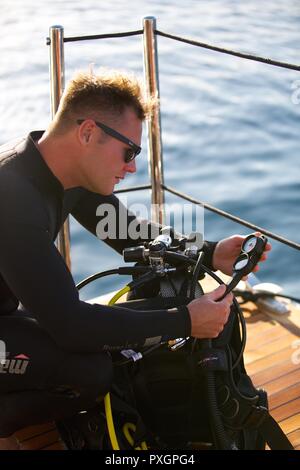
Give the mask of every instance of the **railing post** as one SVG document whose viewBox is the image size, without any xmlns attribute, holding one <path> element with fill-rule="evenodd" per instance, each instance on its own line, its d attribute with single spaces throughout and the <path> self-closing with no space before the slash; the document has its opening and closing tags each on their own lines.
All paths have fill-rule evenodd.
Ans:
<svg viewBox="0 0 300 470">
<path fill-rule="evenodd" d="M 161 135 L 161 124 L 160 109 L 158 104 L 157 110 L 150 116 L 147 124 L 148 128 L 148 136 L 149 168 L 152 190 L 151 198 L 152 210 L 152 220 L 161 224 L 164 222 L 164 191 L 161 186 L 164 182 L 163 175 L 162 144 Z M 159 100 L 159 81 L 158 60 L 157 43 L 155 33 L 156 25 L 156 21 L 155 17 L 144 17 L 143 21 L 144 69 L 147 92 L 150 96 L 156 96 Z"/>
<path fill-rule="evenodd" d="M 57 109 L 64 89 L 65 83 L 64 56 L 64 44 L 63 40 L 64 34 L 64 30 L 62 26 L 52 26 L 49 31 L 50 41 L 50 85 L 51 107 L 51 115 L 53 119 Z M 58 235 L 58 248 L 70 271 L 71 271 L 70 244 L 70 239 L 69 220 L 67 219 L 60 231 Z"/>
</svg>

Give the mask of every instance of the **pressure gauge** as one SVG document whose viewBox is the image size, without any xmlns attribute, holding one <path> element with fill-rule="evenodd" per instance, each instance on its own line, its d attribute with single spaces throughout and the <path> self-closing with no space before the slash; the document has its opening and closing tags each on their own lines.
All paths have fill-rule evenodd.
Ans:
<svg viewBox="0 0 300 470">
<path fill-rule="evenodd" d="M 242 251 L 247 252 L 245 253 L 250 253 L 256 246 L 258 238 L 255 236 L 251 235 L 245 239 L 242 245 Z"/>
<path fill-rule="evenodd" d="M 265 247 L 267 243 L 267 238 L 264 236 L 259 236 L 252 234 L 245 238 L 241 248 L 241 252 L 233 264 L 233 277 L 231 281 L 227 284 L 225 293 L 223 295 L 219 300 L 222 300 L 238 283 L 242 278 L 242 277 L 247 275 L 254 269 L 256 265 L 259 261 L 264 251 Z"/>
<path fill-rule="evenodd" d="M 235 271 L 239 271 L 245 268 L 247 265 L 249 261 L 249 259 L 248 255 L 244 254 L 241 254 L 236 260 L 233 266 L 233 270 Z"/>
</svg>

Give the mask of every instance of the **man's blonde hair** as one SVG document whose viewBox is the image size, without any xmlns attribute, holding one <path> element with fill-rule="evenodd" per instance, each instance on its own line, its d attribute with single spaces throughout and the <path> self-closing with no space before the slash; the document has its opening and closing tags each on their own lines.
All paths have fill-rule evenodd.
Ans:
<svg viewBox="0 0 300 470">
<path fill-rule="evenodd" d="M 119 119 L 127 108 L 131 108 L 136 114 L 138 118 L 142 121 L 153 111 L 157 104 L 157 100 L 153 98 L 146 98 L 141 85 L 137 78 L 128 74 L 117 72 L 104 72 L 98 75 L 92 73 L 78 72 L 68 84 L 61 99 L 59 107 L 51 126 L 51 132 L 56 133 L 63 133 L 67 131 L 76 124 L 77 119 L 104 119 L 109 124 Z"/>
</svg>

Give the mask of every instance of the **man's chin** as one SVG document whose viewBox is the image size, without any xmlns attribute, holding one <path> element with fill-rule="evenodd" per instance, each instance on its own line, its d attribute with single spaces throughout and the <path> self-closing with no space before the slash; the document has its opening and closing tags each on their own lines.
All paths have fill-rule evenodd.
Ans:
<svg viewBox="0 0 300 470">
<path fill-rule="evenodd" d="M 112 194 L 114 191 L 115 185 L 109 188 L 102 188 L 98 190 L 98 193 L 104 196 L 108 196 Z"/>
<path fill-rule="evenodd" d="M 104 187 L 95 187 L 95 186 L 92 188 L 85 188 L 88 189 L 90 191 L 100 195 L 107 196 L 108 196 L 112 194 L 114 190 L 114 186 L 108 187 L 110 188 Z"/>
</svg>

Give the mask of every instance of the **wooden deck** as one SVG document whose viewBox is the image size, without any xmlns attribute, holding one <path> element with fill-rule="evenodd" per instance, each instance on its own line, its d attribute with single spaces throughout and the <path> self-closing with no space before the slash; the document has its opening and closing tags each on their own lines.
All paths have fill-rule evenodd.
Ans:
<svg viewBox="0 0 300 470">
<path fill-rule="evenodd" d="M 261 311 L 253 303 L 247 303 L 243 309 L 247 325 L 247 344 L 244 358 L 247 370 L 255 385 L 265 389 L 268 393 L 271 414 L 279 423 L 283 430 L 288 436 L 295 448 L 300 450 L 300 309 L 292 305 L 290 314 L 284 315 L 274 315 Z M 20 430 L 8 439 L 0 439 L 0 450 L 64 450 L 65 446 L 61 439 L 53 422 L 38 426 L 33 426 Z M 210 290 L 215 287 L 208 283 L 205 290 Z M 101 301 L 106 303 L 108 296 L 102 296 Z"/>
<path fill-rule="evenodd" d="M 60 437 L 58 432 L 54 423 L 47 423 L 42 425 L 31 426 L 20 430 L 7 439 L 0 439 L 0 450 L 65 450 L 66 448 Z"/>
<path fill-rule="evenodd" d="M 247 344 L 245 356 L 245 362 L 247 371 L 256 386 L 264 389 L 268 392 L 270 413 L 277 421 L 296 449 L 300 450 L 300 309 L 292 306 L 289 314 L 281 316 L 263 313 L 252 304 L 246 304 L 244 309 L 247 325 Z"/>
</svg>

